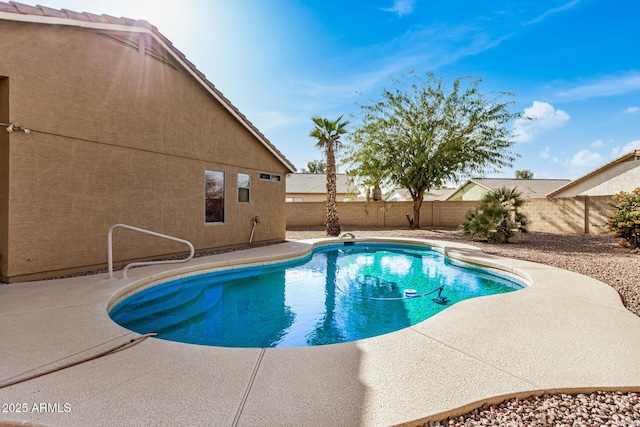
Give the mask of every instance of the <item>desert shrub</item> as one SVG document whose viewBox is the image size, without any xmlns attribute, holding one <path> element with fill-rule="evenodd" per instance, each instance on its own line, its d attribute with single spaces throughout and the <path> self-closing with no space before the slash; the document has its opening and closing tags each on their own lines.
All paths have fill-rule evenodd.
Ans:
<svg viewBox="0 0 640 427">
<path fill-rule="evenodd" d="M 608 218 L 607 227 L 613 232 L 616 237 L 620 237 L 633 248 L 640 248 L 640 187 L 629 193 L 623 191 L 613 196 L 613 202 L 607 203 L 615 208 Z"/>
<path fill-rule="evenodd" d="M 465 235 L 478 236 L 492 243 L 507 243 L 517 235 L 518 231 L 522 232 L 526 232 L 526 226 L 528 222 L 527 217 L 517 210 L 522 207 L 525 202 L 522 197 L 522 193 L 518 192 L 516 188 L 510 189 L 503 187 L 494 192 L 487 193 L 479 202 L 475 208 L 469 210 L 465 215 L 466 221 L 459 227 Z"/>
</svg>

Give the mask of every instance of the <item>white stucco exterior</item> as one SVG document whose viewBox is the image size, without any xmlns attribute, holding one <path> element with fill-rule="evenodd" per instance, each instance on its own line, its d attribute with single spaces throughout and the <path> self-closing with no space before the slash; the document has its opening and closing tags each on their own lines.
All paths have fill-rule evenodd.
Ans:
<svg viewBox="0 0 640 427">
<path fill-rule="evenodd" d="M 613 195 L 623 191 L 630 192 L 636 188 L 640 187 L 640 150 L 636 150 L 624 155 L 559 189 L 549 194 L 549 196 L 556 197 L 599 196 L 604 196 Z"/>
</svg>

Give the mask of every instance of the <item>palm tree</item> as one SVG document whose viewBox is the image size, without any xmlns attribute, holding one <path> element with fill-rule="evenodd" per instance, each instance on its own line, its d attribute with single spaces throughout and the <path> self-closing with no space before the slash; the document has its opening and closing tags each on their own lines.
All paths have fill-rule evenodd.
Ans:
<svg viewBox="0 0 640 427">
<path fill-rule="evenodd" d="M 482 198 L 476 207 L 468 211 L 465 216 L 466 220 L 460 227 L 461 231 L 465 234 L 477 235 L 491 243 L 506 243 L 517 235 L 515 230 L 525 233 L 528 222 L 527 217 L 518 210 L 524 205 L 525 201 L 522 197 L 522 193 L 515 188 L 511 189 L 503 187 L 495 191 L 489 192 Z"/>
<path fill-rule="evenodd" d="M 339 137 L 347 132 L 346 127 L 349 123 L 348 121 L 342 121 L 343 115 L 334 121 L 315 116 L 311 118 L 315 126 L 309 135 L 317 140 L 316 147 L 320 149 L 324 149 L 326 166 L 326 184 L 327 192 L 326 215 L 325 223 L 327 236 L 337 236 L 341 233 L 338 219 L 336 197 L 336 168 L 335 153 L 341 144 Z"/>
</svg>

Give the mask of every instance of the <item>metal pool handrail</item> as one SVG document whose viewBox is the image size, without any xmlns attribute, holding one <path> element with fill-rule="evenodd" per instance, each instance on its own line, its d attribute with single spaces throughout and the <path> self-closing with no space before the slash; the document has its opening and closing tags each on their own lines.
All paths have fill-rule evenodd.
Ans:
<svg viewBox="0 0 640 427">
<path fill-rule="evenodd" d="M 140 228 L 124 224 L 115 224 L 108 230 L 108 260 L 109 278 L 113 278 L 113 263 L 112 236 L 114 228 L 123 228 L 154 236 L 163 238 L 182 243 L 188 245 L 190 249 L 190 254 L 186 259 L 176 260 L 155 261 L 137 262 L 133 262 L 126 265 L 123 271 L 123 278 L 127 278 L 127 270 L 131 267 L 159 264 L 178 263 L 182 263 L 187 262 L 193 258 L 195 250 L 193 246 L 189 241 L 170 236 Z"/>
</svg>

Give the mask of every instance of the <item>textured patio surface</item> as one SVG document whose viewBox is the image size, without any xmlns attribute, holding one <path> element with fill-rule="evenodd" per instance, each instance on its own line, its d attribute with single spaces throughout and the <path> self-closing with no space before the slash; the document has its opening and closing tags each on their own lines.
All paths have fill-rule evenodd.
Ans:
<svg viewBox="0 0 640 427">
<path fill-rule="evenodd" d="M 549 266 L 488 255 L 471 246 L 459 243 L 430 241 L 454 258 L 504 269 L 530 279 L 532 285 L 520 291 L 464 301 L 417 325 L 394 333 L 355 342 L 315 347 L 275 349 L 236 349 L 190 345 L 149 338 L 107 356 L 0 389 L 0 424 L 64 426 L 150 425 L 279 426 L 367 426 L 416 425 L 427 420 L 464 412 L 485 402 L 500 402 L 508 396 L 526 396 L 558 391 L 633 390 L 640 388 L 640 371 L 636 366 L 640 347 L 640 319 L 624 308 L 616 291 L 595 279 Z M 129 287 L 146 285 L 174 274 L 188 274 L 205 267 L 233 267 L 267 258 L 270 262 L 307 253 L 319 240 L 291 242 L 200 258 L 185 264 L 146 267 L 129 270 L 129 279 L 108 279 L 105 274 L 56 280 L 0 285 L 0 384 L 111 349 L 138 336 L 113 323 L 106 313 L 111 299 L 127 294 Z"/>
</svg>

